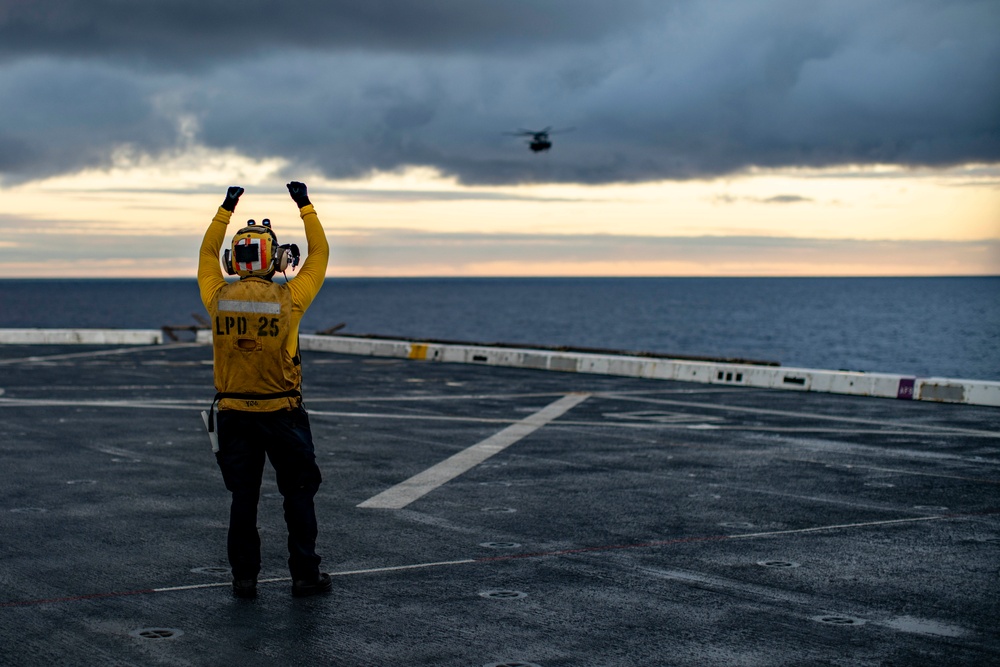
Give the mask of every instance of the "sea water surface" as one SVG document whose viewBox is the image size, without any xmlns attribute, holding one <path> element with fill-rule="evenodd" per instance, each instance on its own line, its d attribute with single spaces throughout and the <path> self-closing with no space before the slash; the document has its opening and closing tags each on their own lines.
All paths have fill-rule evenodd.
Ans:
<svg viewBox="0 0 1000 667">
<path fill-rule="evenodd" d="M 497 278 L 329 279 L 302 322 L 301 333 L 311 333 L 345 323 L 341 332 L 470 342 L 579 347 L 774 361 L 786 366 L 990 380 L 1000 380 L 1000 277 L 927 278 Z M 195 279 L 32 280 L 0 279 L 0 327 L 155 328 L 196 323 L 194 314 L 205 316 Z"/>
</svg>

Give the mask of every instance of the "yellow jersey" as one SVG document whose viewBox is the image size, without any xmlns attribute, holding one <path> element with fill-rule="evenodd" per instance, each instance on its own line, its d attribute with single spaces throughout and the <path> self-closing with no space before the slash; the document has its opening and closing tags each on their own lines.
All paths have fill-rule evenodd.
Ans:
<svg viewBox="0 0 1000 667">
<path fill-rule="evenodd" d="M 290 409 L 301 404 L 301 396 L 289 395 L 279 398 L 264 398 L 270 394 L 293 394 L 301 389 L 301 366 L 298 345 L 299 324 L 303 315 L 322 287 L 329 259 L 329 245 L 314 207 L 310 204 L 300 209 L 308 245 L 307 256 L 295 278 L 281 285 L 262 278 L 246 278 L 230 284 L 223 276 L 219 258 L 232 213 L 220 207 L 204 236 L 199 257 L 198 281 L 202 300 L 211 317 L 213 334 L 213 359 L 215 388 L 220 393 L 242 395 L 220 399 L 218 408 L 257 412 Z"/>
</svg>

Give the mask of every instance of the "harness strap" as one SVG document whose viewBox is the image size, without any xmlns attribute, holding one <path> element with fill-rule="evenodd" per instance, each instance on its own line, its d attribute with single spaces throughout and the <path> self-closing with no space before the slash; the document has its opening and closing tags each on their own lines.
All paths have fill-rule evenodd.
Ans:
<svg viewBox="0 0 1000 667">
<path fill-rule="evenodd" d="M 271 393 L 247 393 L 225 392 L 217 392 L 210 407 L 208 425 L 208 432 L 215 432 L 214 417 L 215 404 L 221 399 L 228 398 L 251 400 L 258 399 L 295 398 L 296 397 L 301 398 L 301 392 L 298 390 L 287 390 L 287 391 Z"/>
</svg>

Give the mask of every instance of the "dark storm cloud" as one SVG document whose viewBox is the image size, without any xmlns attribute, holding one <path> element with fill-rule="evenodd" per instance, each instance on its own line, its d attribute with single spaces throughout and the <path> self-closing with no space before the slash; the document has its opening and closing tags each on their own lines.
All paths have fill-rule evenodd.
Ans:
<svg viewBox="0 0 1000 667">
<path fill-rule="evenodd" d="M 525 194 L 483 189 L 479 190 L 466 188 L 453 190 L 415 189 L 356 188 L 311 186 L 309 190 L 312 195 L 334 197 L 341 201 L 414 203 L 419 202 L 490 201 L 542 202 L 547 203 L 559 202 L 570 203 L 587 202 L 587 197 L 561 197 Z M 209 194 L 215 197 L 221 192 L 218 184 L 202 184 L 182 187 L 117 187 L 88 188 L 89 193 L 120 194 L 157 194 L 180 195 Z M 281 184 L 254 185 L 251 190 L 254 195 L 287 195 L 286 185 Z M 132 204 L 125 207 L 132 209 L 142 209 L 148 206 Z M 163 205 L 159 203 L 147 207 L 161 211 Z"/>
<path fill-rule="evenodd" d="M 83 168 L 108 164 L 116 152 L 128 146 L 135 146 L 146 152 L 158 152 L 174 145 L 177 138 L 175 121 L 158 108 L 157 88 L 144 79 L 122 69 L 46 60 L 26 60 L 5 66 L 0 71 L 0 174 L 8 175 L 13 180 L 73 171 Z"/>
<path fill-rule="evenodd" d="M 832 0 L 804 3 L 796 1 L 678 0 L 674 2 L 523 1 L 234 3 L 204 2 L 8 2 L 0 8 L 0 172 L 10 181 L 103 163 L 122 148 L 151 155 L 192 142 L 258 157 L 286 157 L 299 173 L 310 166 L 336 178 L 417 165 L 433 166 L 467 183 L 568 182 L 598 183 L 713 177 L 753 167 L 822 166 L 881 163 L 936 166 L 1000 160 L 1000 4 L 987 0 Z M 576 129 L 557 136 L 551 153 L 536 155 L 504 130 L 550 126 Z"/>
<path fill-rule="evenodd" d="M 200 66 L 216 59 L 287 48 L 437 53 L 500 51 L 537 48 L 550 44 L 585 44 L 610 32 L 662 14 L 663 0 L 493 0 L 484 3 L 471 0 L 311 0 L 284 2 L 273 0 L 143 0 L 132 2 L 117 0 L 5 0 L 0 6 L 0 55 L 7 58 L 35 54 L 107 58 L 136 57 L 155 67 Z"/>
</svg>

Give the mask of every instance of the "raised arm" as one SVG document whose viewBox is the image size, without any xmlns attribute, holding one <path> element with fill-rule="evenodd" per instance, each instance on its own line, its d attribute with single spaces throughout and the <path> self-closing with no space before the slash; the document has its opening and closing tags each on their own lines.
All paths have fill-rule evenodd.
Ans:
<svg viewBox="0 0 1000 667">
<path fill-rule="evenodd" d="M 236 185 L 228 189 L 226 198 L 207 229 L 202 242 L 199 256 L 198 275 L 198 281 L 202 300 L 207 310 L 213 297 L 226 283 L 220 266 L 219 255 L 231 216 L 240 197 L 245 189 Z"/>
<path fill-rule="evenodd" d="M 329 258 L 329 246 L 325 233 L 315 210 L 308 197 L 306 185 L 300 182 L 293 182 L 287 184 L 290 195 L 299 208 L 299 212 L 304 224 L 307 243 L 307 256 L 295 279 L 288 282 L 293 295 L 295 305 L 304 312 L 319 291 L 325 279 Z"/>
</svg>

